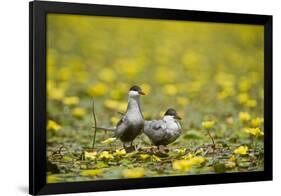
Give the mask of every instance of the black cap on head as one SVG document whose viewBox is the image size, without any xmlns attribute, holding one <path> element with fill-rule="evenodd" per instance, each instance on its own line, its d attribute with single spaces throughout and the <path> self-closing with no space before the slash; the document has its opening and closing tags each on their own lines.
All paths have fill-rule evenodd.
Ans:
<svg viewBox="0 0 281 196">
<path fill-rule="evenodd" d="M 141 88 L 139 86 L 135 85 L 133 86 L 128 90 L 133 91 L 137 91 L 137 92 L 141 91 Z"/>
<path fill-rule="evenodd" d="M 167 115 L 173 116 L 175 118 L 180 120 L 181 119 L 178 115 L 175 109 L 171 108 L 169 108 L 164 115 L 166 116 Z"/>
<path fill-rule="evenodd" d="M 145 95 L 145 94 L 139 86 L 135 85 L 133 86 L 128 90 L 131 91 L 135 91 L 139 93 L 141 95 Z"/>
</svg>

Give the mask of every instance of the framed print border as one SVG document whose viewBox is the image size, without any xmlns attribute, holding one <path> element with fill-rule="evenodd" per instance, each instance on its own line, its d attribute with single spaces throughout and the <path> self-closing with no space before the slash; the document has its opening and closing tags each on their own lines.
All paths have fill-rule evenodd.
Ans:
<svg viewBox="0 0 281 196">
<path fill-rule="evenodd" d="M 257 181 L 272 180 L 272 80 L 272 16 L 266 15 L 241 14 L 217 12 L 195 11 L 136 7 L 101 5 L 54 2 L 34 1 L 29 3 L 29 21 L 30 25 L 29 42 L 30 64 L 29 99 L 29 121 L 30 125 L 29 140 L 30 157 L 29 172 L 29 194 L 36 194 L 73 193 L 80 192 L 131 189 L 194 185 Z M 46 85 L 46 15 L 49 13 L 55 13 L 119 17 L 142 18 L 159 19 L 189 21 L 197 21 L 227 23 L 250 24 L 257 24 L 264 25 L 264 98 L 264 125 L 266 131 L 264 137 L 264 171 L 254 172 L 211 174 L 184 176 L 155 177 L 135 179 L 106 180 L 94 181 L 47 184 L 46 181 Z"/>
</svg>

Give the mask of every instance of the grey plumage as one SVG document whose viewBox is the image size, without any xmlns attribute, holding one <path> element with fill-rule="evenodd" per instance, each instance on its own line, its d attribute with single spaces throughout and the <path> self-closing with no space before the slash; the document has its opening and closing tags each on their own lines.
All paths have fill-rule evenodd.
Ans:
<svg viewBox="0 0 281 196">
<path fill-rule="evenodd" d="M 167 145 L 175 141 L 181 134 L 182 130 L 181 131 L 181 126 L 177 120 L 175 119 L 179 118 L 177 114 L 174 109 L 169 109 L 165 114 L 165 116 L 160 120 L 145 121 L 144 128 L 144 134 L 150 139 L 153 144 L 157 146 L 162 145 Z"/>
<path fill-rule="evenodd" d="M 144 119 L 140 108 L 139 97 L 140 96 L 135 96 L 129 93 L 129 98 L 127 110 L 125 114 L 123 115 L 121 119 L 117 124 L 115 133 L 115 137 L 119 138 L 122 142 L 132 142 L 137 136 L 141 134 L 144 124 Z"/>
<path fill-rule="evenodd" d="M 128 104 L 126 112 L 122 114 L 122 118 L 120 120 L 117 124 L 115 128 L 109 128 L 95 127 L 98 128 L 96 129 L 113 131 L 115 135 L 115 137 L 119 139 L 123 142 L 124 146 L 125 147 L 126 147 L 125 143 L 130 143 L 130 145 L 132 145 L 132 141 L 139 135 L 141 134 L 144 126 L 144 119 L 141 111 L 140 104 L 140 95 L 145 95 L 142 91 L 140 87 L 136 86 L 134 86 L 130 88 L 128 95 Z"/>
</svg>

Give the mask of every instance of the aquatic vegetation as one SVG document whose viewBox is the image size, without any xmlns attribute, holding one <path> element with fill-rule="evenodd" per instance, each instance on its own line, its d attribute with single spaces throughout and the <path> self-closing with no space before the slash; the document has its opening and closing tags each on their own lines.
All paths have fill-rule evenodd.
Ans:
<svg viewBox="0 0 281 196">
<path fill-rule="evenodd" d="M 187 22 L 119 18 L 48 14 L 47 45 L 47 112 L 48 119 L 46 123 L 48 168 L 47 173 L 47 183 L 78 181 L 180 175 L 257 171 L 263 170 L 263 137 L 266 132 L 263 127 L 264 117 L 263 39 L 263 27 L 256 25 L 234 25 L 219 23 Z M 181 117 L 182 135 L 173 143 L 161 150 L 151 146 L 149 139 L 142 135 L 133 142 L 137 151 L 127 152 L 122 148 L 122 143 L 114 138 L 112 131 L 97 131 L 95 149 L 92 144 L 94 132 L 92 104 L 94 99 L 97 126 L 113 128 L 127 109 L 127 92 L 131 85 L 138 84 L 147 95 L 142 98 L 141 107 L 145 119 L 160 119 L 169 107 L 175 108 Z"/>
</svg>

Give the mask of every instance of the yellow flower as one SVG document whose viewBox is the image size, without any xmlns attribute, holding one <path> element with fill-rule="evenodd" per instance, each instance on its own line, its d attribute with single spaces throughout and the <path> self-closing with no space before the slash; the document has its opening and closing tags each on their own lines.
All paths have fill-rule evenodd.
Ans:
<svg viewBox="0 0 281 196">
<path fill-rule="evenodd" d="M 166 93 L 168 95 L 172 96 L 177 94 L 178 93 L 178 89 L 177 89 L 176 85 L 170 84 L 168 84 L 164 86 L 163 89 L 164 93 Z"/>
<path fill-rule="evenodd" d="M 101 83 L 98 83 L 94 85 L 88 89 L 88 94 L 91 96 L 102 96 L 106 94 L 108 90 L 108 88 L 105 84 Z"/>
<path fill-rule="evenodd" d="M 238 99 L 239 103 L 243 104 L 247 103 L 249 99 L 250 99 L 248 94 L 246 93 L 242 93 L 238 95 Z"/>
<path fill-rule="evenodd" d="M 257 103 L 257 101 L 253 99 L 249 99 L 251 100 L 248 100 L 245 104 L 247 107 L 252 108 L 256 107 Z"/>
<path fill-rule="evenodd" d="M 78 104 L 80 100 L 79 97 L 75 96 L 71 96 L 73 97 L 66 97 L 63 99 L 63 103 L 66 105 L 72 106 L 73 105 L 77 105 Z"/>
<path fill-rule="evenodd" d="M 125 91 L 124 93 L 120 88 L 119 90 L 119 86 L 118 85 L 118 89 L 111 89 L 110 93 L 110 97 L 113 99 L 119 100 L 123 98 L 122 97 L 125 95 Z"/>
<path fill-rule="evenodd" d="M 82 119 L 86 114 L 86 113 L 85 109 L 78 107 L 74 108 L 72 111 L 72 115 L 77 118 Z"/>
<path fill-rule="evenodd" d="M 155 162 L 161 162 L 161 160 L 158 156 L 154 155 L 152 155 L 151 158 L 152 161 Z"/>
<path fill-rule="evenodd" d="M 186 172 L 190 171 L 190 170 L 193 166 L 197 166 L 201 164 L 207 160 L 203 157 L 199 156 L 198 157 L 194 157 L 187 160 L 177 160 L 173 161 L 172 166 L 174 170 L 177 170 L 181 172 Z"/>
<path fill-rule="evenodd" d="M 172 166 L 174 170 L 179 170 L 181 172 L 186 172 L 190 170 L 192 166 L 188 160 L 175 160 L 174 162 L 173 160 Z"/>
<path fill-rule="evenodd" d="M 125 149 L 117 150 L 119 149 L 117 149 L 114 154 L 114 156 L 121 156 L 126 155 L 126 153 Z"/>
<path fill-rule="evenodd" d="M 63 100 L 65 92 L 64 91 L 62 88 L 48 88 L 48 92 L 47 95 L 48 93 L 48 98 L 53 99 L 51 100 L 56 100 L 60 101 Z"/>
<path fill-rule="evenodd" d="M 195 156 L 191 153 L 189 153 L 181 158 L 183 158 L 183 159 L 187 160 L 193 158 Z"/>
<path fill-rule="evenodd" d="M 145 176 L 145 169 L 143 168 L 138 167 L 140 168 L 129 169 L 125 169 L 122 173 L 122 176 L 125 178 L 141 178 Z"/>
<path fill-rule="evenodd" d="M 177 97 L 176 100 L 177 104 L 179 104 L 181 106 L 186 106 L 189 102 L 189 100 L 185 97 Z"/>
<path fill-rule="evenodd" d="M 194 157 L 190 159 L 189 159 L 192 165 L 200 165 L 200 164 L 205 162 L 207 160 L 203 157 L 201 156 L 197 156 L 195 157 Z"/>
<path fill-rule="evenodd" d="M 256 136 L 254 137 L 259 137 L 264 135 L 264 131 L 263 133 L 260 128 L 256 127 L 258 128 L 245 128 L 245 132 L 250 134 L 251 135 Z"/>
<path fill-rule="evenodd" d="M 237 160 L 235 156 L 233 154 L 229 159 L 229 161 L 235 162 Z"/>
<path fill-rule="evenodd" d="M 202 122 L 202 127 L 206 129 L 210 129 L 214 127 L 215 121 L 208 120 L 210 121 L 206 121 Z"/>
<path fill-rule="evenodd" d="M 127 104 L 129 103 L 125 102 L 121 102 L 114 100 L 108 99 L 110 100 L 106 100 L 104 103 L 104 106 L 108 109 L 117 111 L 121 112 L 125 112 L 127 108 Z"/>
<path fill-rule="evenodd" d="M 109 100 L 105 100 L 104 104 L 105 108 L 113 110 L 116 110 L 118 106 L 118 101 L 110 99 Z"/>
<path fill-rule="evenodd" d="M 116 140 L 116 139 L 114 136 L 113 138 L 109 138 L 101 142 L 103 144 L 110 144 Z"/>
<path fill-rule="evenodd" d="M 108 160 L 114 159 L 113 155 L 111 155 L 108 151 L 104 151 L 100 153 L 102 154 L 99 155 L 99 159 Z"/>
<path fill-rule="evenodd" d="M 243 155 L 246 155 L 248 151 L 248 147 L 246 146 L 241 146 L 237 148 L 234 150 L 235 155 L 236 154 Z"/>
<path fill-rule="evenodd" d="M 243 122 L 248 122 L 249 121 L 251 117 L 249 113 L 245 112 L 240 112 L 239 115 L 240 120 Z"/>
<path fill-rule="evenodd" d="M 88 160 L 96 160 L 97 156 L 97 152 L 89 152 L 85 151 L 84 154 L 85 159 Z"/>
<path fill-rule="evenodd" d="M 239 85 L 239 89 L 241 92 L 245 92 L 249 91 L 250 87 L 251 89 L 251 84 L 249 80 L 243 80 Z"/>
<path fill-rule="evenodd" d="M 264 121 L 264 119 L 259 117 L 258 117 L 256 118 L 255 118 L 251 120 L 251 124 L 253 127 L 257 127 L 261 126 L 261 125 Z"/>
<path fill-rule="evenodd" d="M 107 82 L 112 82 L 114 81 L 116 77 L 115 74 L 112 69 L 106 68 L 102 69 L 98 74 L 99 78 L 104 81 Z"/>
<path fill-rule="evenodd" d="M 48 120 L 47 126 L 47 130 L 53 133 L 55 133 L 61 129 L 61 126 L 59 124 L 52 120 Z"/>
<path fill-rule="evenodd" d="M 47 183 L 56 183 L 60 181 L 59 177 L 58 177 L 54 175 L 48 175 L 47 178 Z"/>
<path fill-rule="evenodd" d="M 146 160 L 151 156 L 148 154 L 140 154 L 139 156 L 141 160 Z"/>
<path fill-rule="evenodd" d="M 159 67 L 156 69 L 155 76 L 155 80 L 160 84 L 165 84 L 169 82 L 175 78 L 176 74 L 170 69 L 166 67 Z"/>
<path fill-rule="evenodd" d="M 110 120 L 113 125 L 115 125 L 119 122 L 119 118 L 115 117 L 111 117 Z"/>
<path fill-rule="evenodd" d="M 219 98 L 217 99 L 224 99 L 233 95 L 234 95 L 235 92 L 233 87 L 224 87 L 224 89 L 220 92 L 219 92 L 217 97 Z"/>
<path fill-rule="evenodd" d="M 103 172 L 102 171 L 101 169 L 93 169 L 89 170 L 83 170 L 80 174 L 83 176 L 87 176 L 91 177 L 99 175 Z"/>
</svg>

